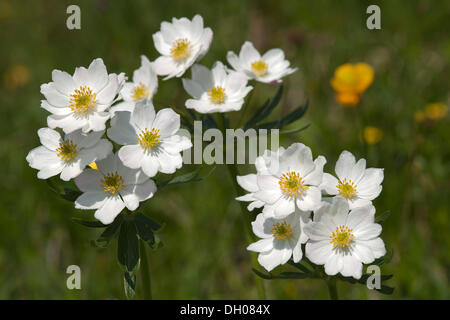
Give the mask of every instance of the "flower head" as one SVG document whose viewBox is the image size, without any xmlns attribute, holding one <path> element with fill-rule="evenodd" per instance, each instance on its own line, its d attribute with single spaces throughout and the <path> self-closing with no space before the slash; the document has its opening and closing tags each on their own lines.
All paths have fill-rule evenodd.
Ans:
<svg viewBox="0 0 450 320">
<path fill-rule="evenodd" d="M 62 128 L 65 133 L 70 133 L 81 128 L 84 133 L 91 131 L 101 131 L 106 129 L 105 124 L 110 116 L 107 110 L 113 102 L 125 78 L 124 74 L 108 74 L 102 59 L 98 58 L 91 63 L 88 69 L 81 67 L 76 68 L 73 77 L 64 71 L 54 70 L 52 73 L 53 82 L 41 85 L 41 93 L 45 96 L 46 100 L 41 100 L 41 107 L 52 113 L 47 119 L 48 126 L 53 129 L 57 127 Z"/>
<path fill-rule="evenodd" d="M 165 80 L 174 77 L 181 77 L 187 69 L 193 65 L 198 60 L 204 56 L 209 49 L 212 39 L 213 33 L 210 28 L 204 28 L 203 23 L 203 18 L 199 15 L 195 15 L 191 21 L 184 17 L 179 19 L 173 18 L 172 23 L 166 22 L 161 22 L 161 30 L 153 35 L 154 45 L 161 56 L 155 60 L 154 64 L 155 70 L 158 75 L 165 75 Z"/>
<path fill-rule="evenodd" d="M 360 159 L 357 163 L 354 156 L 349 151 L 343 151 L 339 157 L 335 167 L 335 171 L 338 178 L 336 178 L 328 173 L 324 173 L 323 178 L 323 182 L 320 187 L 329 195 L 339 195 L 346 199 L 351 209 L 371 204 L 371 201 L 377 197 L 381 192 L 382 188 L 381 183 L 384 177 L 383 169 L 375 168 L 370 168 L 366 169 L 366 159 Z"/>
<path fill-rule="evenodd" d="M 88 168 L 80 175 L 75 180 L 76 186 L 84 193 L 75 200 L 75 207 L 78 209 L 95 209 L 95 217 L 104 224 L 108 224 L 112 223 L 117 215 L 126 207 L 130 210 L 135 211 L 138 207 L 140 202 L 152 197 L 156 191 L 157 188 L 155 183 L 139 169 L 131 169 L 123 165 L 116 153 L 111 155 L 105 159 L 96 162 L 97 168 L 96 170 Z"/>
<path fill-rule="evenodd" d="M 383 228 L 374 222 L 375 209 L 372 205 L 356 208 L 349 212 L 348 202 L 343 197 L 335 197 L 331 203 L 324 202 L 322 207 L 314 212 L 313 222 L 304 227 L 304 231 L 309 238 L 305 248 L 306 257 L 314 263 L 320 265 L 324 265 L 326 274 L 331 275 L 335 275 L 339 273 L 346 277 L 352 277 L 356 279 L 360 279 L 362 274 L 362 264 L 368 264 L 383 256 L 386 252 L 383 240 L 379 236 Z"/>
<path fill-rule="evenodd" d="M 292 256 L 295 263 L 302 259 L 302 253 L 301 244 L 305 243 L 308 239 L 304 231 L 304 226 L 311 221 L 309 212 L 303 212 L 297 209 L 295 212 L 284 218 L 280 219 L 270 218 L 266 218 L 263 214 L 259 214 L 256 219 L 252 224 L 253 231 L 261 240 L 251 244 L 246 249 L 250 251 L 259 252 L 258 261 L 267 271 L 270 271 L 279 265 L 285 264 Z"/>
<path fill-rule="evenodd" d="M 281 82 L 282 78 L 297 71 L 297 68 L 289 68 L 290 63 L 285 58 L 284 52 L 280 49 L 271 49 L 261 56 L 259 52 L 256 50 L 251 42 L 248 41 L 243 44 L 238 57 L 234 52 L 229 51 L 227 55 L 227 59 L 229 63 L 235 70 L 244 74 L 250 79 L 254 79 L 258 81 L 266 83 L 277 82 Z"/>
<path fill-rule="evenodd" d="M 425 106 L 424 111 L 425 117 L 430 120 L 434 120 L 434 121 L 442 119 L 447 115 L 448 110 L 447 106 L 443 103 L 439 102 L 435 103 L 430 103 Z"/>
<path fill-rule="evenodd" d="M 141 65 L 133 74 L 132 82 L 125 82 L 125 83 L 120 91 L 120 95 L 123 99 L 123 102 L 114 105 L 110 110 L 112 114 L 118 111 L 128 111 L 132 112 L 137 102 L 144 100 L 152 101 L 152 99 L 158 88 L 158 81 L 156 73 L 154 70 L 154 64 L 150 62 L 146 56 L 142 55 L 141 58 Z"/>
<path fill-rule="evenodd" d="M 252 207 L 260 207 L 264 205 L 263 214 L 267 217 L 283 218 L 295 211 L 296 207 L 303 211 L 308 211 L 316 209 L 320 206 L 321 200 L 321 193 L 319 187 L 322 181 L 323 167 L 326 162 L 324 157 L 320 156 L 315 160 L 313 160 L 310 148 L 300 143 L 295 143 L 285 150 L 279 150 L 278 153 L 271 153 L 257 159 L 255 165 L 260 168 L 255 176 L 246 176 L 238 177 L 238 181 L 242 187 L 251 193 L 236 200 L 245 201 L 252 201 Z M 273 156 L 279 156 L 278 160 Z"/>
<path fill-rule="evenodd" d="M 371 126 L 368 126 L 364 128 L 363 136 L 366 143 L 370 145 L 373 145 L 378 143 L 382 140 L 383 136 L 383 133 L 379 128 Z"/>
<path fill-rule="evenodd" d="M 350 107 L 356 105 L 360 100 L 361 95 L 370 85 L 373 81 L 374 76 L 373 71 L 370 65 L 363 63 L 352 64 L 347 63 L 337 68 L 331 81 L 331 85 L 337 91 L 336 98 L 341 105 Z"/>
<path fill-rule="evenodd" d="M 240 110 L 244 102 L 245 96 L 252 90 L 253 86 L 247 86 L 247 78 L 240 73 L 234 71 L 227 73 L 225 66 L 220 62 L 216 62 L 211 70 L 201 65 L 194 65 L 192 68 L 192 79 L 182 78 L 184 89 L 195 99 L 188 99 L 186 102 L 186 108 L 193 109 L 200 113 L 228 112 Z"/>
<path fill-rule="evenodd" d="M 118 155 L 124 165 L 130 168 L 137 169 L 141 168 L 149 177 L 155 176 L 158 171 L 164 173 L 169 174 L 173 173 L 182 166 L 182 162 L 181 151 L 191 148 L 192 144 L 187 137 L 176 135 L 180 127 L 180 117 L 170 108 L 163 109 L 156 113 L 152 104 L 148 101 L 140 101 L 136 106 L 133 112 L 118 112 L 111 122 L 111 127 L 107 132 L 108 137 L 115 142 L 123 146 L 119 150 Z"/>
<path fill-rule="evenodd" d="M 61 179 L 67 181 L 81 174 L 84 168 L 92 162 L 106 158 L 112 151 L 112 145 L 107 139 L 101 139 L 105 131 L 94 132 L 87 134 L 83 134 L 80 129 L 64 136 L 64 140 L 57 131 L 47 128 L 40 128 L 38 134 L 42 145 L 30 151 L 26 159 L 31 167 L 39 170 L 38 174 L 38 178 L 43 179 L 47 179 L 60 173 Z"/>
</svg>

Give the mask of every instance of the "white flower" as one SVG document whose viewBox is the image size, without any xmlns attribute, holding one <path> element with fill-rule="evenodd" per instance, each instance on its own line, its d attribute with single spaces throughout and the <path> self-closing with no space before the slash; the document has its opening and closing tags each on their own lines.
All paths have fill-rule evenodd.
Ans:
<svg viewBox="0 0 450 320">
<path fill-rule="evenodd" d="M 234 52 L 230 51 L 227 54 L 227 59 L 229 63 L 235 70 L 244 74 L 250 79 L 254 79 L 258 81 L 266 83 L 277 82 L 282 82 L 281 77 L 282 78 L 297 71 L 297 68 L 289 68 L 290 63 L 285 58 L 284 52 L 280 49 L 271 49 L 261 56 L 259 52 L 256 50 L 251 42 L 246 41 L 242 47 L 238 57 Z"/>
<path fill-rule="evenodd" d="M 381 192 L 382 188 L 381 183 L 384 177 L 383 169 L 375 168 L 366 169 L 366 159 L 361 159 L 356 163 L 355 158 L 349 151 L 343 151 L 340 156 L 336 164 L 335 171 L 338 177 L 338 179 L 328 173 L 324 173 L 322 186 L 320 186 L 328 195 L 339 195 L 347 199 L 350 209 L 367 205 L 372 203 L 372 200 L 376 198 Z"/>
<path fill-rule="evenodd" d="M 282 218 L 294 212 L 296 206 L 303 211 L 308 211 L 317 209 L 320 205 L 321 201 L 321 193 L 318 187 L 322 181 L 323 167 L 326 161 L 322 155 L 313 161 L 312 154 L 310 148 L 300 143 L 295 143 L 283 152 L 279 152 L 279 159 L 278 163 L 271 163 L 268 173 L 261 174 L 257 174 L 256 180 L 258 189 L 252 192 L 252 198 L 264 202 L 263 214 L 267 217 L 273 217 Z"/>
<path fill-rule="evenodd" d="M 307 225 L 304 229 L 309 238 L 305 250 L 306 257 L 314 263 L 320 265 L 325 265 L 325 272 L 329 275 L 335 275 L 340 272 L 343 276 L 356 278 L 357 279 L 361 278 L 362 272 L 362 263 L 367 264 L 372 263 L 375 259 L 383 256 L 386 252 L 383 240 L 379 236 L 382 230 L 382 226 L 374 222 L 375 208 L 371 205 L 354 209 L 349 212 L 349 204 L 341 197 L 334 197 L 331 203 L 324 202 L 322 207 L 318 210 L 314 212 L 313 222 Z"/>
<path fill-rule="evenodd" d="M 106 158 L 112 151 L 112 145 L 107 139 L 101 139 L 105 131 L 93 132 L 89 134 L 84 134 L 79 130 L 68 134 L 62 139 L 60 134 L 56 131 L 48 128 L 40 128 L 38 134 L 42 145 L 30 151 L 26 158 L 31 167 L 39 170 L 37 176 L 41 179 L 46 179 L 60 173 L 60 179 L 67 181 L 79 175 L 87 165 L 95 161 Z"/>
<path fill-rule="evenodd" d="M 268 175 L 270 174 L 271 163 L 278 165 L 279 157 L 286 150 L 281 146 L 277 151 L 266 150 L 262 156 L 256 158 L 255 165 L 257 171 L 257 174 L 249 174 L 244 176 L 238 176 L 236 177 L 238 184 L 245 190 L 250 193 L 244 195 L 236 198 L 238 201 L 252 202 L 249 204 L 247 208 L 251 212 L 254 208 L 261 208 L 266 203 L 254 197 L 254 193 L 259 191 L 259 187 L 257 182 L 257 174 Z"/>
<path fill-rule="evenodd" d="M 75 207 L 78 209 L 96 209 L 95 217 L 104 224 L 109 224 L 114 221 L 115 217 L 126 207 L 132 211 L 136 210 L 139 206 L 139 202 L 146 200 L 152 197 L 157 189 L 156 184 L 140 170 L 132 169 L 124 166 L 116 154 L 112 154 L 104 160 L 96 162 L 98 170 L 88 168 L 80 175 L 75 180 L 76 186 L 84 193 L 75 200 Z"/>
<path fill-rule="evenodd" d="M 310 217 L 310 213 L 304 212 L 297 209 L 295 212 L 283 219 L 265 218 L 263 214 L 259 214 L 256 219 L 252 224 L 253 231 L 258 237 L 262 239 L 248 246 L 247 250 L 261 253 L 258 256 L 258 262 L 268 271 L 270 271 L 279 265 L 285 264 L 292 256 L 294 262 L 300 261 L 302 257 L 302 253 L 301 244 L 307 242 L 308 238 L 303 229 L 305 225 L 311 221 Z"/>
<path fill-rule="evenodd" d="M 108 74 L 102 59 L 99 58 L 92 61 L 88 69 L 81 67 L 76 68 L 73 76 L 63 71 L 55 70 L 51 73 L 53 82 L 41 85 L 41 93 L 45 96 L 46 100 L 41 100 L 41 107 L 53 114 L 47 117 L 48 127 L 53 128 L 59 127 L 63 129 L 66 134 L 82 128 L 84 132 L 105 130 L 105 124 L 110 116 L 107 110 L 113 102 L 125 78 L 124 74 Z"/>
<path fill-rule="evenodd" d="M 141 64 L 140 68 L 134 71 L 133 75 L 132 82 L 126 82 L 120 91 L 120 95 L 124 101 L 113 106 L 110 110 L 112 114 L 118 111 L 128 111 L 132 112 L 135 106 L 135 103 L 142 100 L 147 100 L 151 101 L 158 88 L 158 79 L 152 63 L 148 59 L 145 55 L 141 55 Z"/>
<path fill-rule="evenodd" d="M 180 116 L 170 108 L 162 109 L 155 116 L 155 111 L 153 105 L 149 102 L 142 101 L 137 104 L 133 113 L 125 112 L 118 112 L 111 122 L 111 127 L 107 132 L 109 138 L 115 142 L 124 146 L 119 150 L 118 155 L 124 164 L 128 167 L 135 169 L 142 168 L 146 175 L 152 177 L 156 175 L 158 171 L 163 173 L 170 174 L 182 167 L 182 160 L 181 151 L 188 149 L 193 145 L 187 137 L 176 134 L 180 127 Z"/>
<path fill-rule="evenodd" d="M 203 57 L 209 49 L 212 39 L 213 33 L 211 29 L 203 27 L 203 18 L 199 15 L 195 15 L 191 21 L 184 17 L 179 19 L 173 18 L 172 23 L 166 22 L 161 22 L 161 30 L 153 35 L 154 44 L 157 50 L 162 56 L 156 59 L 154 63 L 155 70 L 158 75 L 167 75 L 164 80 L 174 77 L 181 77 L 187 69 L 196 61 Z"/>
<path fill-rule="evenodd" d="M 220 62 L 216 62 L 211 70 L 201 65 L 194 65 L 192 68 L 192 79 L 182 78 L 184 89 L 195 99 L 188 99 L 185 106 L 190 109 L 194 109 L 200 113 L 228 112 L 240 110 L 244 102 L 244 97 L 252 90 L 253 86 L 247 86 L 247 79 L 243 74 L 236 72 L 227 73 L 225 66 Z"/>
</svg>

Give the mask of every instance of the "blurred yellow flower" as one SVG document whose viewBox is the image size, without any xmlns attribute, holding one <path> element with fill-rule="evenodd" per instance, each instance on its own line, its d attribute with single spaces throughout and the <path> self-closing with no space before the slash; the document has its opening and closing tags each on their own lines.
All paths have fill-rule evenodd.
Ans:
<svg viewBox="0 0 450 320">
<path fill-rule="evenodd" d="M 374 73 L 372 67 L 365 63 L 359 63 L 353 64 L 347 63 L 338 67 L 335 71 L 334 76 L 330 82 L 335 91 L 337 92 L 336 99 L 342 106 L 354 106 L 359 102 L 361 94 L 368 88 L 373 81 L 374 77 Z"/>
<path fill-rule="evenodd" d="M 93 169 L 98 171 L 98 168 L 95 162 L 91 162 L 93 163 L 89 164 L 89 167 Z"/>
<path fill-rule="evenodd" d="M 430 119 L 431 120 L 439 120 L 445 117 L 447 113 L 448 109 L 446 105 L 444 103 L 438 102 L 436 103 L 430 103 L 426 105 L 424 111 L 426 118 Z"/>
<path fill-rule="evenodd" d="M 26 66 L 19 64 L 11 66 L 11 67 L 4 72 L 3 80 L 5 88 L 11 91 L 16 89 L 22 87 L 28 83 L 30 76 L 29 70 Z"/>
<path fill-rule="evenodd" d="M 372 145 L 376 144 L 382 140 L 383 134 L 383 133 L 379 128 L 371 126 L 368 126 L 364 128 L 364 134 L 363 132 L 364 137 L 364 141 L 365 140 L 367 144 Z"/>
<path fill-rule="evenodd" d="M 414 113 L 414 117 L 416 121 L 416 122 L 420 123 L 424 121 L 425 119 L 425 113 L 422 111 L 417 111 Z"/>
</svg>

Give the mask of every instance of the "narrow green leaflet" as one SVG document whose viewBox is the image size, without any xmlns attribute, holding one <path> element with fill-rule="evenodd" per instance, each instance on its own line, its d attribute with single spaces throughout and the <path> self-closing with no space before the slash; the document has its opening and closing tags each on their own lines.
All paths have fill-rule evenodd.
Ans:
<svg viewBox="0 0 450 320">
<path fill-rule="evenodd" d="M 176 176 L 168 180 L 161 182 L 157 184 L 158 189 L 160 189 L 165 186 L 169 185 L 176 184 L 191 182 L 198 182 L 203 180 L 207 178 L 212 172 L 215 168 L 215 165 L 207 174 L 202 177 L 198 176 L 202 168 L 200 167 L 193 171 L 182 175 Z"/>
<path fill-rule="evenodd" d="M 122 214 L 118 215 L 115 220 L 109 225 L 106 228 L 97 240 L 91 242 L 92 245 L 99 248 L 104 248 L 108 246 L 112 238 L 117 234 L 124 219 Z"/>
<path fill-rule="evenodd" d="M 283 86 L 281 85 L 278 90 L 273 99 L 271 101 L 270 99 L 265 102 L 261 107 L 256 110 L 252 117 L 248 120 L 244 126 L 244 130 L 251 128 L 269 116 L 273 110 L 278 104 L 280 102 L 283 90 Z"/>
<path fill-rule="evenodd" d="M 384 222 L 390 215 L 390 211 L 388 211 L 390 210 L 386 211 L 375 217 L 375 221 L 376 223 L 380 223 L 380 224 Z"/>
<path fill-rule="evenodd" d="M 137 231 L 134 222 L 130 220 L 124 220 L 120 227 L 120 233 L 119 231 L 117 254 L 119 263 L 126 268 L 125 270 L 132 273 L 137 265 L 140 257 L 139 242 L 137 235 Z"/>
<path fill-rule="evenodd" d="M 136 275 L 130 273 L 126 271 L 124 273 L 124 284 L 125 294 L 128 300 L 133 298 L 135 294 L 136 284 Z"/>
<path fill-rule="evenodd" d="M 139 238 L 146 242 L 151 248 L 155 249 L 159 247 L 160 243 L 159 237 L 156 233 L 162 228 L 162 226 L 144 214 L 142 213 L 137 213 L 134 218 L 134 222 L 136 227 Z"/>
<path fill-rule="evenodd" d="M 278 275 L 274 275 L 270 273 L 267 274 L 253 268 L 252 271 L 260 277 L 267 280 L 280 279 L 300 279 L 311 278 L 312 274 L 296 272 L 282 272 Z"/>
<path fill-rule="evenodd" d="M 75 202 L 75 201 L 82 193 L 81 191 L 75 190 L 68 188 L 64 188 L 64 193 L 61 193 L 60 196 L 64 199 L 71 202 Z"/>
<path fill-rule="evenodd" d="M 75 217 L 72 217 L 71 220 L 81 225 L 92 228 L 102 228 L 107 226 L 97 220 L 88 220 Z"/>
</svg>

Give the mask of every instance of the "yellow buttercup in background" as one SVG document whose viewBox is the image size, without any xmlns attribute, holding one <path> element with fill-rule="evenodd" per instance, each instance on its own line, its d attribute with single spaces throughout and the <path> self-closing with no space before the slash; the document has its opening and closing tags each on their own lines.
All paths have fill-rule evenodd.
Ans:
<svg viewBox="0 0 450 320">
<path fill-rule="evenodd" d="M 364 132 L 363 133 L 364 139 L 367 144 L 372 145 L 379 143 L 382 139 L 383 137 L 383 133 L 379 128 L 371 126 L 368 126 L 364 128 Z"/>
<path fill-rule="evenodd" d="M 423 110 L 416 111 L 414 115 L 416 121 L 420 123 L 425 121 L 426 120 L 436 121 L 439 120 L 443 119 L 446 115 L 448 111 L 448 108 L 444 103 L 440 102 L 434 102 L 436 103 L 431 103 L 427 104 Z"/>
<path fill-rule="evenodd" d="M 359 63 L 353 64 L 347 63 L 338 67 L 335 71 L 334 76 L 331 81 L 331 84 L 337 93 L 336 95 L 336 99 L 343 107 L 351 107 L 356 106 L 359 102 L 362 94 L 370 85 L 373 82 L 374 74 L 372 67 L 365 63 Z"/>
</svg>

